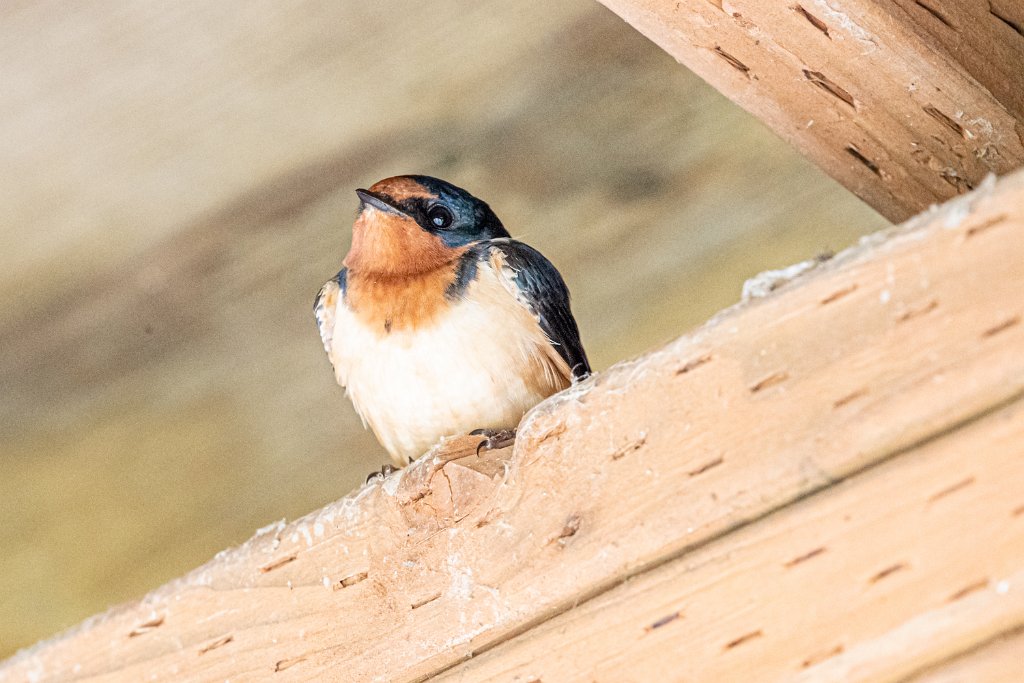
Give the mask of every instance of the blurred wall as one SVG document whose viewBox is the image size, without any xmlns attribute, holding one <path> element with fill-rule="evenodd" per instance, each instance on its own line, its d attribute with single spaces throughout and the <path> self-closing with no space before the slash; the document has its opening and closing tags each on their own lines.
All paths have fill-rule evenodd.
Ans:
<svg viewBox="0 0 1024 683">
<path fill-rule="evenodd" d="M 543 250 L 564 272 L 591 359 L 598 369 L 673 338 L 736 300 L 745 277 L 846 245 L 885 222 L 601 6 L 588 0 L 366 3 L 298 1 L 192 3 L 98 2 L 9 2 L 0 7 L 0 207 L 0 450 L 5 476 L 0 479 L 0 656 L 179 575 L 273 520 L 298 516 L 345 494 L 385 459 L 335 384 L 311 317 L 312 296 L 340 266 L 357 202 L 351 190 L 392 174 L 413 172 L 444 176 L 487 200 L 514 234 Z"/>
</svg>

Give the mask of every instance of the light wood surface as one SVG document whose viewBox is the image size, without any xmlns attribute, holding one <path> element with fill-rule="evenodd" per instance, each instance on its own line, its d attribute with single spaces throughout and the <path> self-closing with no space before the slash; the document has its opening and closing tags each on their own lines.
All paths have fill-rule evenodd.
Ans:
<svg viewBox="0 0 1024 683">
<path fill-rule="evenodd" d="M 333 380 L 309 310 L 316 291 L 336 271 L 347 248 L 356 200 L 353 190 L 395 173 L 424 172 L 455 181 L 490 202 L 514 235 L 541 249 L 567 277 L 589 357 L 599 369 L 666 342 L 737 300 L 745 277 L 844 246 L 887 222 L 605 8 L 589 0 L 326 2 L 279 0 L 165 3 L 154 0 L 0 2 L 0 214 L 0 520 L 0 657 L 179 576 L 274 520 L 298 517 L 350 491 L 387 458 Z"/>
<path fill-rule="evenodd" d="M 900 220 L 977 185 L 989 172 L 1004 173 L 1024 163 L 1024 6 L 1010 0 L 943 0 L 884 2 L 877 0 L 808 0 L 797 3 L 762 2 L 758 0 L 601 0 L 604 4 L 735 102 L 757 116 L 819 166 L 891 220 Z"/>
<path fill-rule="evenodd" d="M 908 683 L 1015 683 L 1021 679 L 1022 662 L 1024 662 L 1024 632 L 1019 630 L 998 638 L 964 654 L 942 663 L 916 677 L 909 679 Z"/>
<path fill-rule="evenodd" d="M 246 544 L 131 604 L 89 621 L 75 631 L 23 653 L 0 669 L 0 680 L 18 680 L 37 672 L 55 678 L 181 680 L 424 680 L 482 652 L 474 666 L 515 661 L 500 653 L 591 612 L 615 596 L 676 570 L 698 574 L 723 597 L 705 602 L 708 619 L 719 618 L 700 645 L 722 662 L 716 647 L 768 656 L 774 666 L 790 666 L 820 650 L 798 624 L 826 620 L 851 648 L 812 665 L 825 680 L 874 675 L 886 660 L 901 674 L 941 661 L 1019 624 L 1024 615 L 1019 543 L 1021 399 L 1024 395 L 1024 311 L 1019 289 L 1024 278 L 1024 173 L 1017 173 L 840 255 L 788 283 L 775 281 L 772 294 L 722 313 L 701 329 L 641 358 L 623 363 L 542 404 L 525 418 L 514 451 L 458 458 L 473 448 L 463 441 L 444 458 L 435 455 L 296 522 L 268 527 Z M 798 596 L 802 575 L 827 580 L 846 577 L 845 603 L 866 613 L 858 631 L 841 610 L 821 615 L 818 602 L 759 600 L 756 593 Z M 609 664 L 637 640 L 634 636 L 592 650 L 592 665 Z M 659 639 L 694 627 L 683 615 L 657 629 Z M 632 626 L 657 624 L 673 604 L 659 603 Z M 683 585 L 682 599 L 699 600 Z M 821 596 L 837 587 L 815 585 Z"/>
<path fill-rule="evenodd" d="M 744 680 L 869 683 L 903 680 L 908 675 L 1024 623 L 1024 520 L 1017 511 L 1024 502 L 1024 404 L 1020 402 L 800 502 L 629 581 L 603 595 L 461 665 L 435 680 L 470 682 L 523 680 L 644 682 L 657 680 L 738 681 Z M 1024 662 L 1017 658 L 1018 680 Z M 990 666 L 1003 666 L 1000 656 Z"/>
</svg>

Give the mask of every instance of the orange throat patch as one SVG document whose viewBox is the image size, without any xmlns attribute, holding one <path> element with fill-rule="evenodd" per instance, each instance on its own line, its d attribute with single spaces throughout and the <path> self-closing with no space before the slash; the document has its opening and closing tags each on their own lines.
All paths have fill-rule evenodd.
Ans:
<svg viewBox="0 0 1024 683">
<path fill-rule="evenodd" d="M 360 321 L 382 335 L 401 330 L 413 330 L 430 325 L 451 304 L 446 297 L 446 290 L 455 279 L 456 261 L 431 271 L 412 275 L 391 275 L 354 273 L 350 271 L 347 278 L 346 303 Z"/>
<path fill-rule="evenodd" d="M 348 270 L 346 286 L 346 303 L 362 322 L 382 334 L 405 329 L 415 329 L 431 323 L 450 304 L 445 295 L 448 286 L 455 280 L 458 261 L 467 248 L 448 248 L 440 238 L 424 230 L 410 218 L 368 207 L 361 212 L 354 225 L 352 246 L 344 262 Z"/>
</svg>

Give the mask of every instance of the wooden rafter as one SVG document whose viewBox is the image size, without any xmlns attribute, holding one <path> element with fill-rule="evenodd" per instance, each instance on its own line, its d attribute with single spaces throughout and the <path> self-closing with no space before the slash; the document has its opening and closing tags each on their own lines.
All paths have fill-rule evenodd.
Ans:
<svg viewBox="0 0 1024 683">
<path fill-rule="evenodd" d="M 889 219 L 900 220 L 976 186 L 990 171 L 1001 175 L 1024 164 L 1024 5 L 1010 0 L 805 0 L 781 3 L 758 0 L 600 0 L 677 59 L 765 123 L 823 169 Z"/>
</svg>

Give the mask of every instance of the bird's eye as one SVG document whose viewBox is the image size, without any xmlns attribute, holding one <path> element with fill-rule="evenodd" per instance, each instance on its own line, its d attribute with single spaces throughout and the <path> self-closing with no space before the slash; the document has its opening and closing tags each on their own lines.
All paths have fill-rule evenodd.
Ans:
<svg viewBox="0 0 1024 683">
<path fill-rule="evenodd" d="M 453 215 L 450 210 L 443 206 L 439 205 L 435 205 L 427 211 L 427 218 L 435 228 L 442 229 L 450 227 L 454 219 Z"/>
</svg>

